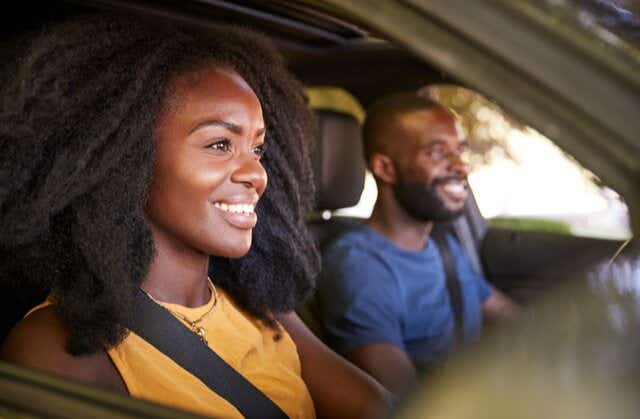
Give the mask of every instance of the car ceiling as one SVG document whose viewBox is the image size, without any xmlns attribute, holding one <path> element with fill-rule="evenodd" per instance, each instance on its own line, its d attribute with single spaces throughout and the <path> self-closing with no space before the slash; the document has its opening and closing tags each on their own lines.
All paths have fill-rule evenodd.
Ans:
<svg viewBox="0 0 640 419">
<path fill-rule="evenodd" d="M 10 11 L 5 11 L 0 19 L 3 40 L 10 42 L 14 35 L 39 26 L 44 22 L 60 19 L 70 15 L 98 9 L 111 10 L 170 19 L 177 21 L 187 26 L 204 28 L 216 22 L 238 24 L 256 29 L 265 33 L 274 41 L 284 56 L 290 69 L 308 86 L 339 86 L 350 92 L 365 106 L 378 97 L 395 91 L 412 90 L 429 83 L 450 83 L 452 80 L 403 49 L 380 38 L 376 33 L 357 23 L 344 21 L 297 2 L 286 0 L 260 1 L 253 0 L 232 2 L 221 0 L 85 0 L 44 2 L 24 1 Z"/>
</svg>

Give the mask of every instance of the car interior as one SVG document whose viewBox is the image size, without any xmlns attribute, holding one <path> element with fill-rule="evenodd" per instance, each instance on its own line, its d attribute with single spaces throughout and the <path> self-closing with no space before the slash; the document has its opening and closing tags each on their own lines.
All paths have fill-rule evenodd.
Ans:
<svg viewBox="0 0 640 419">
<path fill-rule="evenodd" d="M 236 23 L 263 31 L 276 43 L 293 73 L 308 87 L 329 86 L 340 88 L 352 95 L 364 109 L 376 99 L 393 92 L 415 90 L 430 84 L 447 84 L 466 85 L 454 76 L 428 63 L 398 43 L 387 40 L 385 35 L 355 19 L 348 21 L 305 3 L 289 1 L 227 1 L 223 0 L 149 1 L 94 0 L 90 1 L 21 2 L 19 6 L 3 12 L 0 27 L 2 43 L 0 62 L 5 62 L 19 50 L 22 35 L 46 23 L 87 11 L 106 10 L 129 14 L 138 14 L 150 19 L 167 19 L 205 31 L 208 25 L 215 22 Z M 471 195 L 463 214 L 452 227 L 475 266 L 496 286 L 524 306 L 544 295 L 561 282 L 579 255 L 589 255 L 590 260 L 608 260 L 622 244 L 622 240 L 588 238 L 557 233 L 492 227 L 482 216 L 476 203 Z M 356 116 L 335 107 L 319 107 L 314 110 L 317 120 L 315 143 L 311 152 L 317 192 L 315 210 L 308 216 L 308 224 L 321 250 L 343 232 L 363 222 L 361 218 L 336 215 L 335 211 L 355 205 L 362 194 L 366 170 L 362 152 L 361 123 Z M 0 303 L 5 309 L 0 332 L 0 341 L 28 309 L 44 298 L 45 290 L 25 290 L 17 284 L 10 288 L 3 285 L 0 291 Z M 314 332 L 321 336 L 322 328 L 315 318 L 313 300 L 298 311 L 300 315 Z M 12 370 L 0 378 L 0 392 L 23 375 L 19 370 Z M 41 387 L 53 391 L 61 381 L 46 381 Z M 160 417 L 164 414 L 158 410 L 147 417 Z M 33 383 L 41 379 L 36 374 L 28 377 Z M 105 411 L 116 408 L 113 398 Z M 144 409 L 135 411 L 136 417 L 143 417 Z M 78 387 L 70 386 L 70 393 L 78 391 Z M 163 417 L 173 417 L 170 412 Z"/>
<path fill-rule="evenodd" d="M 3 17 L 2 30 L 4 63 L 19 49 L 20 36 L 49 22 L 96 9 L 143 15 L 149 18 L 170 19 L 186 26 L 206 29 L 206 25 L 214 22 L 233 23 L 254 27 L 264 32 L 276 43 L 293 73 L 307 86 L 336 86 L 352 94 L 364 108 L 377 98 L 398 91 L 415 90 L 424 85 L 451 81 L 439 72 L 403 49 L 381 39 L 374 33 L 355 25 L 309 9 L 294 2 L 249 2 L 250 6 L 241 6 L 232 2 L 220 1 L 213 7 L 198 1 L 180 2 L 104 2 L 60 1 L 46 6 L 38 5 L 36 14 L 27 2 Z M 319 194 L 317 202 L 320 215 L 330 215 L 332 210 L 348 207 L 356 204 L 362 191 L 365 170 L 360 141 L 360 123 L 351 115 L 325 109 L 317 111 L 319 140 L 314 159 Z M 27 310 L 44 297 L 42 291 L 6 290 L 1 297 L 5 307 L 12 307 L 11 313 L 0 329 L 0 336 L 4 337 Z M 321 246 L 343 228 L 333 229 L 334 221 L 318 223 L 316 214 L 309 214 L 311 227 Z M 335 221 L 338 227 L 350 221 Z M 394 76 L 400 72 L 404 77 Z"/>
</svg>

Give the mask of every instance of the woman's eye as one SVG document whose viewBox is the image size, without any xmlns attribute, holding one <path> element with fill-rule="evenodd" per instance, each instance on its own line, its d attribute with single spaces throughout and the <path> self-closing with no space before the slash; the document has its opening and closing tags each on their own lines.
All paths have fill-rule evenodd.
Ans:
<svg viewBox="0 0 640 419">
<path fill-rule="evenodd" d="M 231 149 L 231 143 L 230 141 L 225 139 L 226 140 L 221 140 L 214 142 L 211 144 L 207 146 L 209 148 L 213 150 L 224 152 L 229 152 Z"/>
<path fill-rule="evenodd" d="M 261 144 L 253 148 L 255 154 L 259 157 L 263 156 L 265 152 L 266 147 L 265 144 Z"/>
</svg>

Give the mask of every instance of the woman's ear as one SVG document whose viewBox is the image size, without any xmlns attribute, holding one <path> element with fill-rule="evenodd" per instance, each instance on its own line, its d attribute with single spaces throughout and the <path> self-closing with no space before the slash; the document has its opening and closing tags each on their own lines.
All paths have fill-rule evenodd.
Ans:
<svg viewBox="0 0 640 419">
<path fill-rule="evenodd" d="M 392 184 L 396 182 L 396 177 L 397 177 L 395 165 L 392 159 L 388 155 L 378 152 L 374 152 L 370 157 L 370 166 L 372 173 L 376 179 L 383 183 Z"/>
</svg>

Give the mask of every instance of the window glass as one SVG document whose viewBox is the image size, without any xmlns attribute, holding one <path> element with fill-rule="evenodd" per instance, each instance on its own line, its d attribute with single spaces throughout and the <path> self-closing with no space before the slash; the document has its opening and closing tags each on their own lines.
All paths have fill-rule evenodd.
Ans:
<svg viewBox="0 0 640 419">
<path fill-rule="evenodd" d="M 530 127 L 524 126 L 501 111 L 499 107 L 473 91 L 455 86 L 442 85 L 429 88 L 429 94 L 456 112 L 468 137 L 471 151 L 469 158 L 470 168 L 469 182 L 481 212 L 491 225 L 498 227 L 545 231 L 600 238 L 626 239 L 631 236 L 627 206 L 616 192 L 602 184 L 597 177 L 556 146 L 548 139 Z M 377 194 L 375 182 L 371 174 L 367 173 L 364 190 L 359 203 L 354 207 L 335 211 L 336 215 L 367 217 L 371 214 Z"/>
<path fill-rule="evenodd" d="M 377 189 L 374 177 L 368 169 L 367 169 L 363 191 L 359 201 L 355 206 L 334 211 L 334 214 L 338 216 L 344 216 L 365 218 L 369 218 L 373 209 L 377 196 Z"/>
<path fill-rule="evenodd" d="M 619 195 L 601 183 L 599 179 L 537 131 L 521 124 L 504 113 L 495 105 L 473 91 L 454 86 L 438 86 L 429 88 L 429 92 L 442 103 L 456 111 L 467 134 L 471 150 L 469 182 L 482 214 L 493 225 L 511 228 L 550 231 L 584 236 L 623 239 L 631 236 L 627 207 Z"/>
<path fill-rule="evenodd" d="M 628 211 L 626 205 L 615 191 L 601 185 L 593 174 L 583 169 L 546 138 L 533 130 L 529 129 L 524 131 L 511 133 L 506 142 L 514 159 L 499 158 L 489 164 L 477 167 L 470 174 L 469 181 L 483 216 L 498 226 L 552 230 L 585 236 L 615 238 L 629 238 Z"/>
</svg>

